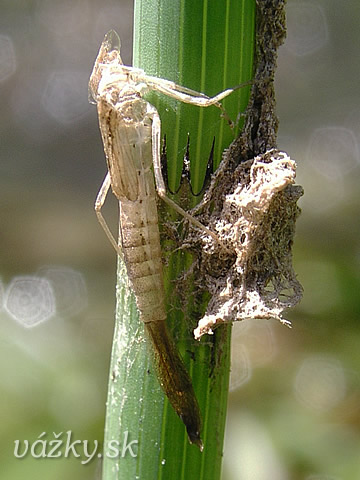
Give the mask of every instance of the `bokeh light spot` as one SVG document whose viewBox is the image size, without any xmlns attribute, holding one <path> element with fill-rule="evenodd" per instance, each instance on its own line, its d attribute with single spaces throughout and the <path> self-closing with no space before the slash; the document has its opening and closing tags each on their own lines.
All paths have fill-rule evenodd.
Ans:
<svg viewBox="0 0 360 480">
<path fill-rule="evenodd" d="M 329 126 L 314 129 L 310 138 L 307 156 L 307 160 L 325 177 L 332 179 L 336 179 L 347 174 L 359 166 L 359 150 L 356 137 L 352 130 L 344 127 Z"/>
<path fill-rule="evenodd" d="M 10 316 L 25 327 L 32 327 L 48 320 L 55 315 L 56 310 L 54 293 L 50 282 L 46 279 L 34 276 L 24 276 L 22 277 L 15 277 L 8 286 L 5 296 L 5 309 Z"/>
<path fill-rule="evenodd" d="M 294 55 L 298 56 L 302 56 L 310 54 L 322 48 L 328 41 L 328 30 L 327 21 L 323 9 L 318 5 L 313 2 L 297 2 L 288 5 L 287 10 L 287 21 L 288 33 L 285 45 L 288 50 Z"/>
<path fill-rule="evenodd" d="M 56 300 L 57 314 L 64 317 L 68 317 L 76 315 L 86 308 L 88 302 L 86 285 L 83 275 L 79 272 L 71 268 L 63 266 L 43 266 L 37 272 L 39 276 L 46 279 L 51 283 Z"/>
<path fill-rule="evenodd" d="M 294 391 L 296 399 L 305 406 L 317 412 L 325 412 L 337 406 L 344 398 L 346 394 L 346 381 L 344 371 L 340 362 L 335 358 L 326 356 L 314 355 L 305 359 L 300 366 L 296 375 L 294 383 Z"/>
<path fill-rule="evenodd" d="M 245 345 L 252 364 L 258 366 L 263 366 L 272 360 L 277 350 L 275 335 L 274 334 L 272 324 L 269 320 L 257 319 L 257 320 L 250 319 L 239 322 L 236 322 L 233 326 L 233 330 L 232 337 L 235 345 L 241 343 Z"/>
<path fill-rule="evenodd" d="M 87 88 L 88 74 L 84 75 L 79 72 L 69 71 L 53 71 L 48 78 L 43 93 L 41 102 L 44 109 L 48 114 L 58 122 L 65 125 L 71 124 L 77 121 L 89 111 L 87 92 Z"/>
<path fill-rule="evenodd" d="M 231 391 L 238 389 L 245 384 L 251 379 L 252 375 L 252 368 L 249 356 L 247 350 L 245 346 L 241 344 L 236 344 L 231 350 L 231 369 L 229 389 Z"/>
</svg>

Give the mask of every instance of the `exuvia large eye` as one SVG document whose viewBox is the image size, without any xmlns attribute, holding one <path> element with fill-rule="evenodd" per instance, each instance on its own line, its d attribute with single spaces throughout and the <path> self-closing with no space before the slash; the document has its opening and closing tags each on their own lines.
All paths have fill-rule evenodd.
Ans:
<svg viewBox="0 0 360 480">
<path fill-rule="evenodd" d="M 103 43 L 106 47 L 107 52 L 111 52 L 118 53 L 120 52 L 121 43 L 119 35 L 113 30 L 111 30 L 105 35 Z"/>
</svg>

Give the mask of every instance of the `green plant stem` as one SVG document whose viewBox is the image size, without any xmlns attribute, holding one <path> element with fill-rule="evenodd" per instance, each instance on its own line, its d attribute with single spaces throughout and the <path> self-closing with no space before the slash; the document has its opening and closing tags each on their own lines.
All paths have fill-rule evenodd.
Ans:
<svg viewBox="0 0 360 480">
<path fill-rule="evenodd" d="M 147 346 L 144 335 L 144 327 L 140 321 L 134 297 L 128 285 L 125 265 L 119 258 L 118 265 L 118 273 L 116 319 L 111 360 L 107 406 L 104 445 L 103 474 L 103 480 L 111 480 L 127 478 L 132 479 L 148 479 L 157 478 L 161 432 L 158 427 L 161 422 L 163 411 L 164 397 L 156 377 L 151 371 L 151 363 Z M 108 458 L 115 453 L 109 449 L 111 441 L 115 447 L 119 446 L 119 454 L 114 458 Z M 131 452 L 126 446 L 133 440 Z M 136 456 L 132 457 L 132 451 Z"/>
<path fill-rule="evenodd" d="M 133 298 L 124 279 L 124 268 L 119 262 L 118 275 L 116 323 L 110 373 L 106 422 L 103 479 L 197 479 L 215 480 L 220 478 L 223 441 L 229 378 L 231 327 L 220 327 L 214 335 L 196 343 L 192 335 L 198 314 L 204 310 L 204 298 L 192 298 L 188 289 L 184 298 L 180 298 L 175 287 L 178 276 L 192 262 L 188 255 L 168 254 L 165 276 L 167 293 L 169 300 L 169 325 L 193 382 L 203 419 L 203 433 L 204 450 L 201 454 L 196 447 L 189 444 L 184 426 L 164 397 L 153 371 L 144 336 L 143 327 L 139 322 Z M 211 0 L 200 2 L 192 0 L 137 0 L 135 4 L 134 65 L 143 68 L 147 74 L 165 78 L 211 96 L 227 88 L 251 79 L 254 47 L 255 0 Z M 151 94 L 148 99 L 158 108 L 162 122 L 162 136 L 166 134 L 169 186 L 174 191 L 179 184 L 187 142 L 189 136 L 192 186 L 195 192 L 201 189 L 212 144 L 215 137 L 214 161 L 216 166 L 220 162 L 222 152 L 235 137 L 233 132 L 216 107 L 202 108 L 181 104 L 163 96 Z M 233 120 L 244 111 L 248 102 L 249 87 L 237 91 L 222 103 Z M 127 450 L 125 457 L 113 460 L 106 457 L 109 440 L 116 440 L 123 445 L 126 434 L 129 441 L 138 440 L 133 450 L 138 454 L 133 458 Z M 195 203 L 190 199 L 185 208 Z M 169 219 L 169 213 L 164 208 L 164 215 Z M 166 248 L 175 249 L 166 242 Z"/>
</svg>

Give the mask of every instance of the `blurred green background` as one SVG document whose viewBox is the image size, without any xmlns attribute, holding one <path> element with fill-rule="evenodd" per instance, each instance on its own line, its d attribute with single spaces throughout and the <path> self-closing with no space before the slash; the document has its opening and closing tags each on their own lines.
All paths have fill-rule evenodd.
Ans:
<svg viewBox="0 0 360 480">
<path fill-rule="evenodd" d="M 89 441 L 89 451 L 102 439 L 107 380 L 115 304 L 115 255 L 97 222 L 92 205 L 106 171 L 95 108 L 87 103 L 87 80 L 104 33 L 113 27 L 121 34 L 123 62 L 131 65 L 132 21 L 132 0 L 95 0 L 34 1 L 0 1 L 0 6 L 0 268 L 1 326 L 0 343 L 0 479 L 17 480 L 26 478 L 75 479 L 100 478 L 100 461 L 96 459 L 84 466 L 79 458 L 14 458 L 14 440 L 33 443 L 41 434 L 49 441 L 72 430 L 72 440 Z M 293 325 L 292 330 L 271 321 L 248 321 L 234 326 L 231 385 L 222 480 L 360 480 L 360 376 L 359 319 L 360 301 L 359 184 L 360 96 L 358 85 L 360 65 L 358 60 L 360 4 L 356 0 L 288 1 L 288 39 L 280 50 L 276 84 L 280 124 L 278 144 L 298 162 L 298 181 L 305 189 L 295 245 L 295 267 L 305 290 L 303 302 L 287 316 Z M 116 230 L 116 202 L 110 201 L 105 210 Z M 26 322 L 38 323 L 32 328 L 23 328 Z"/>
</svg>

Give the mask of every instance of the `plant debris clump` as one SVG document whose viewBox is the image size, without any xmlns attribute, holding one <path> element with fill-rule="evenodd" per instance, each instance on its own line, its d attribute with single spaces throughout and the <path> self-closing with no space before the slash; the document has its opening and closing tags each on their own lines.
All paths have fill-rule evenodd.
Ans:
<svg viewBox="0 0 360 480">
<path fill-rule="evenodd" d="M 222 185 L 224 194 L 216 199 L 206 196 L 201 204 L 195 209 L 199 219 L 209 228 L 217 234 L 221 243 L 216 245 L 207 237 L 202 234 L 191 232 L 196 237 L 191 239 L 197 259 L 195 263 L 196 277 L 206 281 L 200 286 L 210 292 L 211 298 L 205 314 L 194 331 L 195 338 L 199 339 L 205 333 L 213 333 L 213 328 L 225 322 L 237 321 L 249 318 L 274 318 L 288 324 L 282 317 L 283 311 L 299 302 L 302 296 L 302 288 L 296 277 L 292 264 L 292 248 L 296 219 L 301 212 L 296 203 L 303 193 L 302 187 L 295 185 L 296 164 L 286 153 L 273 149 L 264 154 L 239 164 L 232 174 L 226 178 L 228 185 Z M 215 174 L 213 182 L 217 183 Z"/>
</svg>

